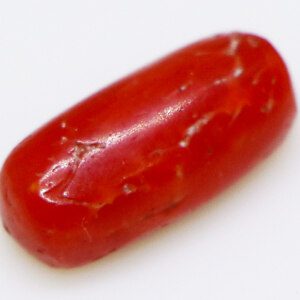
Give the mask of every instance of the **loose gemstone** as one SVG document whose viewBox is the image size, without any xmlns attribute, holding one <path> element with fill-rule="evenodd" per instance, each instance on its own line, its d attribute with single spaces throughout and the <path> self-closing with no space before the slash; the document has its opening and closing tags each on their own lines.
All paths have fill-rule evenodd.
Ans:
<svg viewBox="0 0 300 300">
<path fill-rule="evenodd" d="M 18 145 L 8 157 L 2 169 L 0 180 L 1 196 L 0 206 L 4 225 L 7 231 L 32 254 L 48 264 L 57 267 L 75 267 L 100 258 L 146 232 L 165 225 L 219 193 L 239 178 L 270 153 L 283 139 L 291 124 L 296 112 L 294 97 L 288 73 L 283 60 L 269 42 L 257 36 L 239 33 L 231 33 L 217 36 L 192 44 L 113 84 L 71 108 L 45 125 Z"/>
</svg>

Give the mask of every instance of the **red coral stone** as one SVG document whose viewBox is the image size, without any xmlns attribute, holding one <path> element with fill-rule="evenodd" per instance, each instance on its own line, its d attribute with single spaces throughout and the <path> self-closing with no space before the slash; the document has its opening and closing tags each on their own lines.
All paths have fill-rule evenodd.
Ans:
<svg viewBox="0 0 300 300">
<path fill-rule="evenodd" d="M 253 35 L 234 33 L 210 38 L 186 47 L 108 87 L 97 93 L 58 116 L 26 139 L 15 148 L 4 164 L 1 175 L 1 210 L 4 224 L 11 234 L 33 254 L 50 265 L 61 267 L 73 267 L 92 261 L 105 255 L 145 232 L 169 223 L 173 219 L 212 197 L 232 183 L 272 151 L 284 137 L 293 119 L 296 109 L 290 81 L 285 65 L 279 55 L 267 41 Z"/>
</svg>

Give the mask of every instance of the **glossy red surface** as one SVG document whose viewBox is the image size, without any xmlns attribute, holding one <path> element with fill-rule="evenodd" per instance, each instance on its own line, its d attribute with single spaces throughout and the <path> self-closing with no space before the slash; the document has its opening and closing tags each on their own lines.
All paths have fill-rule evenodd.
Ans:
<svg viewBox="0 0 300 300">
<path fill-rule="evenodd" d="M 282 139 L 290 126 L 296 111 L 292 89 L 286 67 L 276 51 L 267 41 L 252 35 L 233 33 L 207 39 L 184 48 L 102 90 L 58 116 L 19 144 L 13 151 L 4 164 L 1 175 L 1 211 L 5 227 L 23 246 L 36 256 L 50 265 L 61 267 L 74 267 L 97 259 L 114 250 L 143 233 L 166 224 L 176 217 L 204 202 L 228 186 L 272 151 Z"/>
</svg>

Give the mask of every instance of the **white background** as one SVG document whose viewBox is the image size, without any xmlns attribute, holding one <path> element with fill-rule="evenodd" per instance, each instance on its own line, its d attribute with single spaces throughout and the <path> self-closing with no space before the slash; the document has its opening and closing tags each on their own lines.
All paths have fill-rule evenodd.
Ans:
<svg viewBox="0 0 300 300">
<path fill-rule="evenodd" d="M 0 299 L 98 299 L 102 300 L 119 299 L 206 299 L 249 299 L 254 300 L 300 299 L 300 126 L 297 120 L 287 140 L 273 155 L 235 185 L 213 201 L 172 225 L 146 237 L 97 262 L 81 268 L 66 271 L 48 268 L 28 255 L 0 228 Z M 235 30 L 248 31 L 265 36 L 278 48 L 288 64 L 293 79 L 296 94 L 300 95 L 300 0 L 203 1 L 197 0 L 105 1 L 47 0 L 0 0 L 0 161 L 1 165 L 14 145 L 38 126 L 79 100 L 109 83 L 169 52 L 188 43 L 216 33 Z"/>
</svg>

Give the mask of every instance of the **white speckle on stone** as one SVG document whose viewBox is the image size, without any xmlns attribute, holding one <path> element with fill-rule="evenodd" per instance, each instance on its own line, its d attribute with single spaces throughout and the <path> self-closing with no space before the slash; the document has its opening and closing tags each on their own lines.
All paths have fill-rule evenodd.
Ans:
<svg viewBox="0 0 300 300">
<path fill-rule="evenodd" d="M 61 139 L 60 143 L 63 144 L 65 144 L 68 140 L 68 138 L 64 136 L 62 136 Z"/>
<path fill-rule="evenodd" d="M 186 129 L 184 139 L 183 139 L 179 142 L 179 146 L 183 148 L 189 147 L 188 146 L 192 137 L 201 130 L 201 128 L 209 122 L 212 117 L 212 115 L 211 114 L 207 114 L 205 115 L 199 119 L 193 124 Z"/>
<path fill-rule="evenodd" d="M 203 126 L 207 124 L 211 118 L 212 117 L 208 115 L 204 115 L 203 117 L 199 119 L 192 125 L 188 128 L 187 127 L 186 134 L 188 136 L 192 136 L 198 132 L 202 127 Z"/>
<path fill-rule="evenodd" d="M 254 86 L 258 85 L 261 79 L 261 77 L 263 74 L 263 70 L 259 70 L 261 71 L 256 72 L 253 77 L 252 80 L 251 84 L 252 82 L 252 86 L 253 84 Z"/>
<path fill-rule="evenodd" d="M 227 78 L 221 78 L 216 80 L 212 83 L 215 85 L 220 85 L 227 82 Z"/>
<path fill-rule="evenodd" d="M 185 139 L 184 139 L 179 142 L 179 146 L 182 148 L 186 148 L 188 145 L 188 141 Z"/>
<path fill-rule="evenodd" d="M 75 161 L 80 162 L 88 157 L 90 157 L 106 148 L 106 144 L 105 143 L 96 141 L 97 142 L 87 142 L 77 141 L 73 148 L 71 149 L 70 153 L 72 154 L 73 158 Z"/>
<path fill-rule="evenodd" d="M 61 128 L 66 128 L 67 125 L 65 121 L 61 122 Z"/>
<path fill-rule="evenodd" d="M 231 40 L 229 46 L 227 50 L 227 54 L 232 56 L 236 54 L 238 48 L 240 43 L 240 41 L 235 35 Z"/>
<path fill-rule="evenodd" d="M 69 192 L 68 191 L 64 191 L 63 193 L 63 197 L 64 197 L 68 198 L 69 196 Z"/>
<path fill-rule="evenodd" d="M 264 113 L 270 113 L 272 110 L 274 106 L 274 100 L 271 96 L 266 103 L 261 107 L 261 112 Z"/>
<path fill-rule="evenodd" d="M 237 67 L 234 71 L 233 76 L 236 78 L 242 75 L 244 71 L 242 67 Z"/>
<path fill-rule="evenodd" d="M 131 184 L 124 184 L 123 186 L 123 190 L 124 194 L 128 195 L 134 193 L 137 189 L 135 185 Z"/>
<path fill-rule="evenodd" d="M 220 85 L 222 82 L 222 80 L 220 79 L 218 79 L 214 81 L 213 84 L 216 85 Z"/>
<path fill-rule="evenodd" d="M 186 91 L 188 86 L 185 84 L 183 85 L 181 85 L 179 89 L 181 92 L 185 91 L 185 89 Z"/>
<path fill-rule="evenodd" d="M 193 136 L 196 132 L 197 134 L 198 128 L 196 125 L 197 124 L 195 124 L 191 126 L 186 130 L 186 135 L 189 136 Z"/>
<path fill-rule="evenodd" d="M 86 152 L 86 148 L 80 144 L 76 145 L 75 145 L 74 149 L 72 151 L 73 156 L 76 161 L 78 161 L 82 160 L 83 157 Z"/>
</svg>

